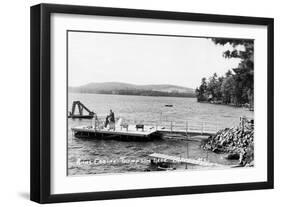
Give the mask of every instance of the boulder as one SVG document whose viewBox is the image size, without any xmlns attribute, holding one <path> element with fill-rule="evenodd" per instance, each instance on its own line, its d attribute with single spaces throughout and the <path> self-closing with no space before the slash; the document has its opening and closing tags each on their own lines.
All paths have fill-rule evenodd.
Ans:
<svg viewBox="0 0 281 207">
<path fill-rule="evenodd" d="M 240 159 L 240 162 L 242 166 L 251 166 L 250 163 L 253 163 L 254 158 L 253 153 L 254 155 L 254 148 L 253 150 L 254 142 L 254 128 L 253 126 L 249 127 L 245 126 L 242 129 L 241 124 L 239 126 L 231 128 L 227 128 L 220 130 L 214 135 L 209 137 L 205 143 L 203 147 L 205 150 L 209 150 L 214 152 L 217 153 L 228 153 L 226 157 L 226 159 Z"/>
</svg>

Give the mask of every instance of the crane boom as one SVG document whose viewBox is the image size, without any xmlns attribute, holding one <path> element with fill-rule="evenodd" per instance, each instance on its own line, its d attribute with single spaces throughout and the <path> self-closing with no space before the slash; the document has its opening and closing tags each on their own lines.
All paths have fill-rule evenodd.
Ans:
<svg viewBox="0 0 281 207">
<path fill-rule="evenodd" d="M 90 119 L 93 118 L 95 113 L 87 108 L 84 104 L 79 101 L 73 101 L 72 106 L 72 110 L 73 111 L 69 112 L 68 118 L 86 118 Z M 88 115 L 83 115 L 83 110 L 87 111 L 88 113 Z M 75 114 L 75 111 L 77 105 L 78 110 L 78 114 Z"/>
</svg>

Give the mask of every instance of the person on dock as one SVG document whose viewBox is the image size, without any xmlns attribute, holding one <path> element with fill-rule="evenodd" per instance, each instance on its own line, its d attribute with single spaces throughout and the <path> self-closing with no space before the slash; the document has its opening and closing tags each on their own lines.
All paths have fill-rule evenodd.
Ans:
<svg viewBox="0 0 281 207">
<path fill-rule="evenodd" d="M 107 126 L 109 123 L 109 116 L 110 115 L 106 116 L 105 123 L 104 127 L 107 128 Z"/>
<path fill-rule="evenodd" d="M 109 115 L 106 117 L 105 126 L 106 129 L 107 125 L 109 125 L 109 131 L 111 129 L 115 130 L 115 117 L 114 113 L 110 108 L 110 112 Z"/>
<path fill-rule="evenodd" d="M 113 111 L 111 110 L 113 109 L 110 109 L 109 120 L 111 122 L 115 123 L 115 116 Z"/>
</svg>

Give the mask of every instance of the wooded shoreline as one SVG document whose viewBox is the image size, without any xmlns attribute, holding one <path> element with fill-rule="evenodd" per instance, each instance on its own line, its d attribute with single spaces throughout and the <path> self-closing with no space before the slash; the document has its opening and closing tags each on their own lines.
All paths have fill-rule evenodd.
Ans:
<svg viewBox="0 0 281 207">
<path fill-rule="evenodd" d="M 196 95 L 198 102 L 207 102 L 222 103 L 228 105 L 243 106 L 247 106 L 251 109 L 255 108 L 254 107 L 254 40 L 238 40 L 219 38 L 213 38 L 213 43 L 220 45 L 224 45 L 229 44 L 233 48 L 223 52 L 223 57 L 227 59 L 233 58 L 234 59 L 240 59 L 240 62 L 236 68 L 229 68 L 227 72 L 223 75 L 218 76 L 217 72 L 208 78 L 204 77 L 202 78 L 201 83 L 196 89 Z"/>
<path fill-rule="evenodd" d="M 251 104 L 238 104 L 226 103 L 214 101 L 197 101 L 200 103 L 212 104 L 219 105 L 223 105 L 227 106 L 240 108 L 243 107 L 241 108 L 246 108 L 250 110 L 250 111 L 254 111 L 254 108 L 249 105 Z"/>
</svg>

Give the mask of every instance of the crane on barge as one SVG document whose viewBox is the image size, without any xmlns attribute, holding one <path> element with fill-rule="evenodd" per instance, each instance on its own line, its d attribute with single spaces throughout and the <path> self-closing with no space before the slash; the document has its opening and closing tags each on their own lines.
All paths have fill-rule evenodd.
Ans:
<svg viewBox="0 0 281 207">
<path fill-rule="evenodd" d="M 94 117 L 95 113 L 87 108 L 84 104 L 79 101 L 73 101 L 72 106 L 72 110 L 73 111 L 69 112 L 68 118 L 72 118 L 73 119 L 77 118 L 82 119 L 92 119 Z M 89 113 L 86 115 L 83 114 L 83 110 L 87 111 Z M 78 109 L 78 114 L 75 114 L 75 111 L 77 107 Z"/>
</svg>

